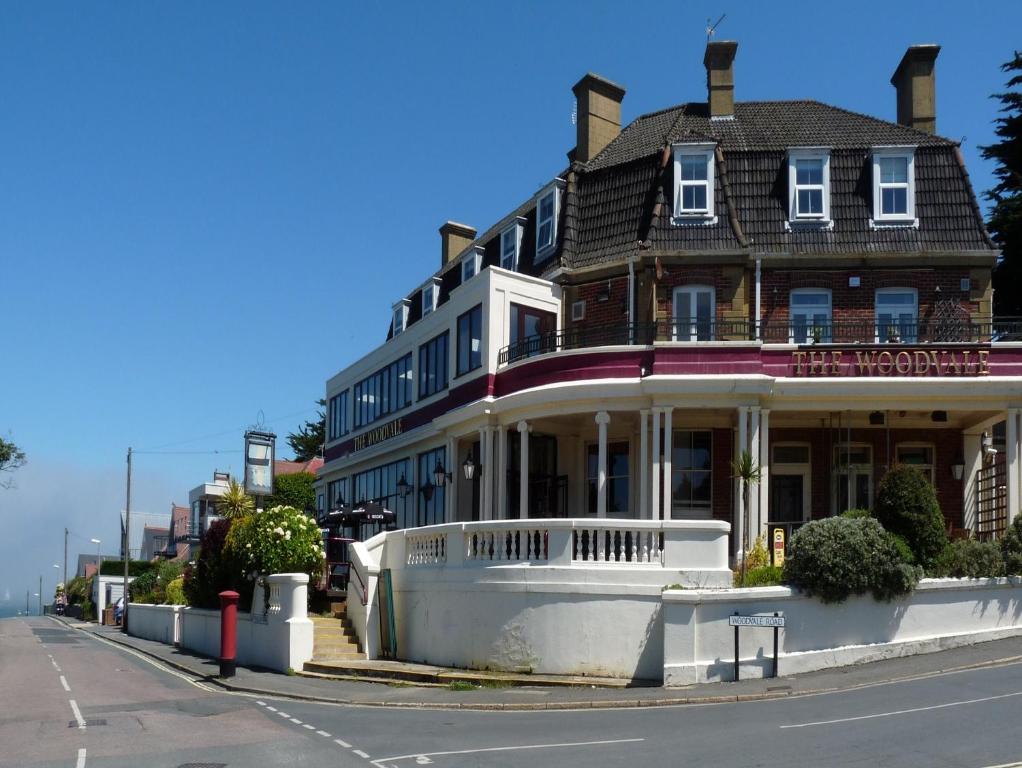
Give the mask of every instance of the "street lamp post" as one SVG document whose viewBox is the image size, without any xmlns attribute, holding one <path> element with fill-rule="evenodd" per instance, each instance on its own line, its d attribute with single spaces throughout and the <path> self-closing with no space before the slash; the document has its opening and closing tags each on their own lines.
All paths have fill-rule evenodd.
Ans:
<svg viewBox="0 0 1022 768">
<path fill-rule="evenodd" d="M 90 542 L 97 545 L 97 564 L 96 562 L 97 575 L 98 577 L 101 564 L 101 557 L 100 550 L 101 540 L 97 538 L 91 538 Z"/>
</svg>

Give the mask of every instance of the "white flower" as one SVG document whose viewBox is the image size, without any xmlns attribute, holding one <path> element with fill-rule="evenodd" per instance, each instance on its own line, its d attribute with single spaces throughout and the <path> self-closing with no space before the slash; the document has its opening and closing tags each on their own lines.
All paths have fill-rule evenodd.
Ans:
<svg viewBox="0 0 1022 768">
<path fill-rule="evenodd" d="M 284 536 L 284 531 L 281 527 L 277 526 L 279 527 L 275 528 L 273 532 L 280 536 Z"/>
<path fill-rule="evenodd" d="M 253 544 L 249 543 L 247 544 L 246 545 L 247 549 L 251 549 Z"/>
<path fill-rule="evenodd" d="M 285 534 L 284 536 L 285 540 L 290 540 L 291 538 L 291 532 L 289 529 Z"/>
</svg>

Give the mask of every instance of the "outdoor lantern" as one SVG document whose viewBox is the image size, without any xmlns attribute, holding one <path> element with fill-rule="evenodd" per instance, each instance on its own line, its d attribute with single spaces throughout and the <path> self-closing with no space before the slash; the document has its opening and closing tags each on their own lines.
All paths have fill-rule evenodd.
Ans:
<svg viewBox="0 0 1022 768">
<path fill-rule="evenodd" d="M 397 494 L 403 497 L 407 497 L 412 491 L 412 487 L 406 480 L 406 479 L 403 473 L 397 482 L 396 487 Z"/>
<path fill-rule="evenodd" d="M 439 488 L 444 486 L 449 478 L 449 472 L 448 474 L 442 464 L 439 460 L 433 474 L 434 486 Z"/>
<path fill-rule="evenodd" d="M 869 414 L 869 424 L 875 426 L 884 425 L 885 421 L 885 414 L 880 411 L 874 411 Z"/>
<path fill-rule="evenodd" d="M 339 509 L 344 506 L 344 502 L 342 494 L 338 492 L 335 498 L 335 509 Z"/>
<path fill-rule="evenodd" d="M 964 473 L 964 464 L 960 459 L 953 464 L 951 466 L 952 475 L 955 481 L 961 481 Z"/>
<path fill-rule="evenodd" d="M 425 480 L 419 490 L 425 502 L 430 502 L 433 496 L 434 492 L 434 486 L 429 482 Z"/>
<path fill-rule="evenodd" d="M 476 467 L 471 452 L 470 452 L 467 457 L 462 466 L 465 478 L 468 482 L 473 480 Z"/>
<path fill-rule="evenodd" d="M 981 438 L 981 445 L 984 456 L 990 457 L 996 454 L 996 450 L 993 446 L 993 441 L 991 435 L 985 431 Z"/>
</svg>

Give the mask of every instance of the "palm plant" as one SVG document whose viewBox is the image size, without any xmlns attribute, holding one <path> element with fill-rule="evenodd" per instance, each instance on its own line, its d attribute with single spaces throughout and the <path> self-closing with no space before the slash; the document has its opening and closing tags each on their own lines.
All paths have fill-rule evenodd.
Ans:
<svg viewBox="0 0 1022 768">
<path fill-rule="evenodd" d="M 759 484 L 762 476 L 762 469 L 754 460 L 751 454 L 747 451 L 743 451 L 738 458 L 731 462 L 733 477 L 740 480 L 743 503 L 742 557 L 740 567 L 740 586 L 744 586 L 746 569 L 746 554 L 749 550 L 750 522 L 750 511 L 749 506 L 750 486 Z"/>
<path fill-rule="evenodd" d="M 241 518 L 253 512 L 255 508 L 254 501 L 237 481 L 232 478 L 229 482 L 228 488 L 220 497 L 216 505 L 218 513 L 226 519 L 233 520 Z"/>
</svg>

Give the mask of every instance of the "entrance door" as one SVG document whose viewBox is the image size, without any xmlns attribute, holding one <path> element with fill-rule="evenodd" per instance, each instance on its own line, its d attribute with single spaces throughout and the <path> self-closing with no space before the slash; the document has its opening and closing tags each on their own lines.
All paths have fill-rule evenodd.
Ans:
<svg viewBox="0 0 1022 768">
<path fill-rule="evenodd" d="M 772 447 L 769 485 L 770 491 L 769 507 L 767 521 L 771 523 L 788 522 L 801 522 L 811 518 L 811 468 L 810 447 L 806 444 L 777 444 Z"/>
<path fill-rule="evenodd" d="M 564 516 L 566 508 L 566 478 L 557 476 L 557 440 L 553 435 L 529 434 L 529 507 L 528 514 L 530 518 L 543 518 Z M 517 518 L 520 510 L 520 432 L 508 432 L 509 465 L 507 483 L 508 518 Z"/>
</svg>

